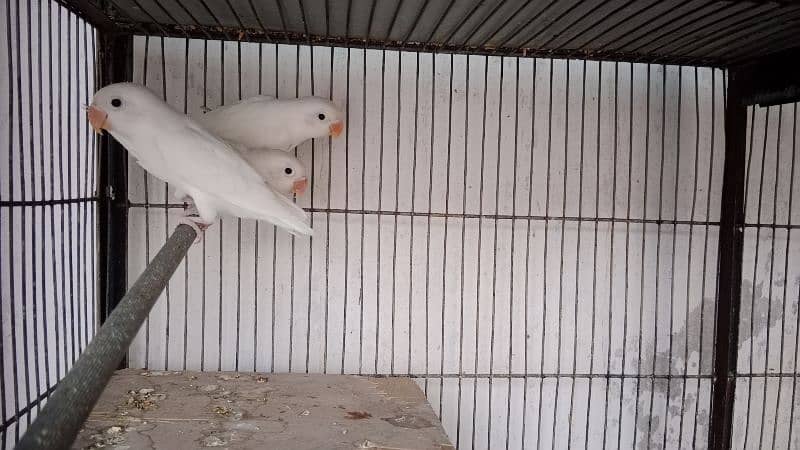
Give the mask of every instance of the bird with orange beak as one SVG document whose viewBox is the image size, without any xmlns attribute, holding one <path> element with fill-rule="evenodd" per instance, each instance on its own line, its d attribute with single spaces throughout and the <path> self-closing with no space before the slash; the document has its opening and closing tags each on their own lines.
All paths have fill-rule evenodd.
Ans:
<svg viewBox="0 0 800 450">
<path fill-rule="evenodd" d="M 130 83 L 118 83 L 104 87 L 95 93 L 91 105 L 87 107 L 87 118 L 96 132 L 107 131 L 128 150 L 141 167 L 191 198 L 197 213 L 183 218 L 182 222 L 191 225 L 200 233 L 222 212 L 238 217 L 268 221 L 294 234 L 312 234 L 304 211 L 265 182 L 260 174 L 229 144 L 209 132 L 190 118 L 174 109 L 143 86 Z"/>
<path fill-rule="evenodd" d="M 237 103 L 217 108 L 195 117 L 209 131 L 232 144 L 251 150 L 258 149 L 274 149 L 288 151 L 310 138 L 337 137 L 344 131 L 343 114 L 330 100 L 317 97 L 307 97 L 291 99 L 277 99 L 270 96 L 262 95 L 245 99 Z"/>
<path fill-rule="evenodd" d="M 242 156 L 262 177 L 265 182 L 278 192 L 287 196 L 295 195 L 302 196 L 308 186 L 307 172 L 305 167 L 299 159 L 289 152 L 270 149 L 259 149 L 249 150 L 240 148 L 239 151 Z"/>
<path fill-rule="evenodd" d="M 262 149 L 248 150 L 241 147 L 235 147 L 239 153 L 262 178 L 265 183 L 277 192 L 287 197 L 302 196 L 308 187 L 307 170 L 301 161 L 290 152 L 285 152 L 280 150 Z M 173 194 L 175 198 L 191 205 L 192 199 L 187 194 L 173 187 Z"/>
</svg>

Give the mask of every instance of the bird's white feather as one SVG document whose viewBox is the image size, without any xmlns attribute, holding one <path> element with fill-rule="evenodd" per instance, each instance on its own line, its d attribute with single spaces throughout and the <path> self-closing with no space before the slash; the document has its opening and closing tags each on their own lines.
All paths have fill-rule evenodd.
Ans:
<svg viewBox="0 0 800 450">
<path fill-rule="evenodd" d="M 183 170 L 169 176 L 176 179 L 176 184 L 187 187 L 187 192 L 202 191 L 215 200 L 215 204 L 220 205 L 222 209 L 237 216 L 265 220 L 302 234 L 312 234 L 306 222 L 306 215 L 304 211 L 265 185 L 260 175 L 243 159 L 228 146 L 191 121 L 187 121 L 187 125 L 182 133 L 169 133 L 160 138 L 156 145 L 165 156 L 165 163 L 169 166 L 183 163 Z M 181 151 L 173 150 L 181 147 Z"/>
<path fill-rule="evenodd" d="M 129 150 L 144 169 L 192 197 L 204 219 L 213 218 L 220 211 L 240 217 L 268 221 L 297 234 L 311 234 L 306 213 L 301 209 L 265 184 L 259 174 L 229 145 L 210 133 L 188 117 L 175 111 L 143 87 L 127 84 L 109 86 L 97 92 L 93 105 L 110 109 L 108 117 L 108 130 Z M 125 103 L 116 111 L 108 104 L 108 98 L 116 95 L 121 97 Z"/>
<path fill-rule="evenodd" d="M 331 123 L 342 120 L 341 113 L 329 100 L 313 97 L 284 100 L 262 95 L 245 99 L 239 102 L 217 108 L 195 117 L 200 124 L 215 135 L 234 145 L 239 145 L 248 149 L 264 148 L 288 151 L 306 140 L 329 135 Z"/>
</svg>

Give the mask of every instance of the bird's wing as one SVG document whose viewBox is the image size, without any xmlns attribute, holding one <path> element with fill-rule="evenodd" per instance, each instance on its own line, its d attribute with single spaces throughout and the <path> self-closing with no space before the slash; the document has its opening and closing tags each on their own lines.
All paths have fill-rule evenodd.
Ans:
<svg viewBox="0 0 800 450">
<path fill-rule="evenodd" d="M 208 115 L 213 115 L 224 114 L 231 109 L 244 105 L 262 103 L 267 103 L 275 101 L 277 99 L 275 97 L 267 95 L 258 95 L 241 100 L 238 102 L 228 105 L 221 106 L 217 108 L 211 109 L 203 114 L 201 117 Z"/>
<path fill-rule="evenodd" d="M 265 220 L 285 228 L 292 233 L 311 234 L 311 230 L 307 224 L 307 216 L 303 210 L 264 184 L 258 173 L 227 144 L 212 135 L 192 121 L 187 119 L 178 127 L 158 133 L 155 138 L 156 152 L 161 155 L 165 166 L 158 171 L 167 181 L 186 188 L 189 193 L 193 191 L 202 192 L 213 199 L 218 208 L 243 218 Z"/>
</svg>

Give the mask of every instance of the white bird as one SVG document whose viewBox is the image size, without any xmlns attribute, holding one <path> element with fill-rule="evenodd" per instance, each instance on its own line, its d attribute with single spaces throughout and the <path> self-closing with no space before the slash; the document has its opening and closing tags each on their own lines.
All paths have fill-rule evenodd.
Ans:
<svg viewBox="0 0 800 450">
<path fill-rule="evenodd" d="M 217 108 L 195 117 L 205 128 L 217 136 L 233 144 L 249 149 L 267 148 L 287 151 L 309 139 L 329 136 L 338 137 L 344 129 L 343 115 L 331 101 L 317 97 L 308 97 L 280 100 L 270 96 L 262 95 L 245 99 L 237 103 Z"/>
<path fill-rule="evenodd" d="M 190 118 L 176 111 L 144 87 L 130 83 L 119 83 L 104 87 L 94 95 L 92 103 L 87 109 L 88 120 L 97 133 L 105 129 L 127 149 L 144 169 L 192 198 L 199 218 L 187 218 L 190 225 L 203 231 L 222 212 L 239 217 L 268 221 L 294 234 L 311 234 L 307 216 L 303 210 L 265 184 L 259 174 L 229 145 L 210 133 Z"/>
<path fill-rule="evenodd" d="M 290 153 L 279 150 L 267 149 L 260 149 L 248 150 L 238 146 L 234 147 L 239 153 L 256 171 L 265 183 L 273 189 L 285 196 L 289 197 L 293 195 L 302 196 L 308 186 L 307 170 L 301 161 Z M 191 205 L 192 199 L 188 194 L 172 186 L 174 198 Z"/>
<path fill-rule="evenodd" d="M 308 185 L 307 172 L 305 167 L 300 160 L 290 153 L 279 150 L 269 149 L 255 149 L 251 150 L 238 148 L 240 154 L 261 176 L 264 181 L 275 190 L 286 196 L 294 194 L 302 196 Z"/>
</svg>

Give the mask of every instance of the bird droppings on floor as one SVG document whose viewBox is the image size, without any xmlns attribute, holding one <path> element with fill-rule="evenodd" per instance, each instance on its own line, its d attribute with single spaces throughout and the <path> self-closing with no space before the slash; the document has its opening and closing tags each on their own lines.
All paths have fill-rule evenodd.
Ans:
<svg viewBox="0 0 800 450">
<path fill-rule="evenodd" d="M 145 371 L 140 374 L 140 375 L 148 377 L 166 376 L 173 375 L 181 374 L 183 372 L 175 371 Z"/>
<path fill-rule="evenodd" d="M 111 426 L 100 433 L 92 434 L 90 438 L 92 442 L 87 448 L 104 448 L 111 447 L 120 448 L 125 439 L 123 432 L 125 431 L 124 427 L 118 426 Z"/>
<path fill-rule="evenodd" d="M 204 438 L 200 443 L 205 447 L 218 447 L 225 446 L 228 442 L 220 437 L 215 435 L 211 435 Z"/>
<path fill-rule="evenodd" d="M 214 409 L 215 414 L 225 417 L 230 417 L 233 413 L 232 409 L 228 407 L 216 406 Z"/>
<path fill-rule="evenodd" d="M 432 423 L 424 418 L 413 415 L 408 415 L 404 414 L 395 417 L 381 418 L 394 426 L 407 428 L 412 429 L 417 429 L 426 428 L 432 426 Z"/>
<path fill-rule="evenodd" d="M 406 378 L 332 375 L 215 373 L 160 371 L 123 370 L 116 373 L 95 407 L 73 447 L 77 449 L 188 449 L 217 447 L 235 449 L 281 448 L 286 449 L 342 449 L 365 448 L 401 450 L 422 449 L 452 450 L 452 446 L 424 395 L 414 381 Z"/>
<path fill-rule="evenodd" d="M 143 388 L 141 389 L 128 391 L 128 395 L 125 403 L 130 407 L 142 410 L 149 410 L 157 407 L 157 403 L 165 398 L 166 394 L 155 394 L 155 389 L 149 388 Z"/>
</svg>

